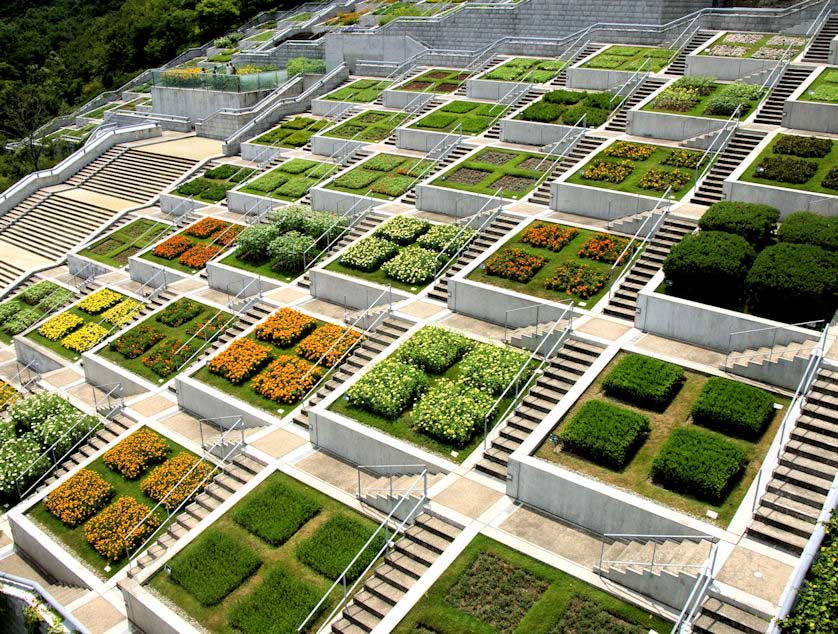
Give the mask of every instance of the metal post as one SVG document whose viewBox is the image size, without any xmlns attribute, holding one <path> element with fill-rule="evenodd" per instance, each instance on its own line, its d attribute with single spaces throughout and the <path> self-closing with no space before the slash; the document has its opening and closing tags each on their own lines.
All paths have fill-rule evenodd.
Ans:
<svg viewBox="0 0 838 634">
<path fill-rule="evenodd" d="M 657 540 L 653 540 L 653 550 L 651 562 L 651 570 L 654 571 L 655 561 L 656 555 L 656 551 L 658 543 Z"/>
<path fill-rule="evenodd" d="M 201 421 L 199 419 L 198 423 L 201 440 L 201 446 L 203 450 L 205 448 L 205 444 L 203 432 L 203 425 Z"/>
<path fill-rule="evenodd" d="M 605 542 L 604 538 L 601 542 L 601 548 L 599 560 L 599 564 L 597 570 L 598 574 L 602 575 L 601 574 L 604 555 L 605 546 Z"/>
</svg>

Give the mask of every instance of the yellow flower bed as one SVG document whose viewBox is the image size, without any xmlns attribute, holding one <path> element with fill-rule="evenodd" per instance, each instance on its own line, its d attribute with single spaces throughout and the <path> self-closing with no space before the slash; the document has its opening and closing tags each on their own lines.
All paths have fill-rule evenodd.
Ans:
<svg viewBox="0 0 838 634">
<path fill-rule="evenodd" d="M 106 288 L 104 288 L 86 297 L 77 304 L 77 308 L 85 312 L 92 314 L 98 314 L 123 300 L 125 296 Z"/>
<path fill-rule="evenodd" d="M 92 323 L 86 323 L 83 327 L 63 338 L 61 342 L 62 346 L 70 350 L 81 353 L 87 351 L 108 335 L 108 330 L 97 324 Z"/>
<path fill-rule="evenodd" d="M 73 330 L 79 327 L 85 320 L 71 313 L 65 312 L 54 317 L 45 322 L 38 330 L 40 334 L 50 341 L 56 341 L 63 337 Z"/>
<path fill-rule="evenodd" d="M 198 465 L 199 458 L 183 451 L 162 464 L 154 468 L 142 482 L 141 487 L 144 493 L 156 501 L 162 501 L 165 508 L 170 511 L 178 507 L 187 497 L 196 492 L 199 485 L 202 490 L 206 484 L 205 479 L 211 472 L 213 466 L 205 462 Z"/>
<path fill-rule="evenodd" d="M 122 325 L 131 321 L 136 314 L 143 306 L 141 302 L 129 298 L 122 301 L 106 311 L 102 314 L 102 318 L 107 322 L 114 325 Z"/>
<path fill-rule="evenodd" d="M 45 508 L 63 523 L 71 527 L 77 526 L 93 515 L 109 501 L 114 492 L 113 487 L 108 483 L 96 472 L 86 469 L 81 469 L 78 473 L 48 495 L 44 502 Z"/>
</svg>

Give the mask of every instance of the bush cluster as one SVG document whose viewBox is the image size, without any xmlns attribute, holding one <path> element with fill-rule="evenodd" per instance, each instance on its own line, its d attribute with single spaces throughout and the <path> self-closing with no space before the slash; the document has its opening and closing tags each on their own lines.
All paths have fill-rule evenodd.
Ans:
<svg viewBox="0 0 838 634">
<path fill-rule="evenodd" d="M 628 463 L 645 440 L 651 429 L 648 418 L 631 410 L 613 405 L 604 401 L 590 400 L 585 403 L 579 411 L 566 425 L 564 430 L 558 435 L 563 448 L 603 465 L 616 470 L 622 470 Z"/>
<path fill-rule="evenodd" d="M 765 157 L 755 169 L 755 176 L 763 179 L 794 184 L 802 184 L 807 182 L 817 173 L 818 165 L 815 161 L 789 158 L 781 156 Z"/>
<path fill-rule="evenodd" d="M 678 392 L 685 379 L 684 371 L 680 366 L 653 358 L 638 354 L 630 354 L 624 358 L 608 373 L 603 382 L 603 390 L 610 396 L 621 399 L 638 406 L 662 410 L 666 408 Z"/>
<path fill-rule="evenodd" d="M 457 383 L 448 379 L 441 379 L 429 389 L 413 409 L 413 420 L 417 429 L 448 444 L 458 447 L 464 446 L 482 426 L 494 402 L 492 397 L 487 393 L 463 383 Z"/>
<path fill-rule="evenodd" d="M 757 249 L 767 246 L 770 242 L 775 228 L 779 220 L 780 212 L 777 208 L 766 205 L 751 203 L 727 201 L 713 203 L 699 221 L 699 226 L 702 231 L 720 231 L 741 236 Z"/>
<path fill-rule="evenodd" d="M 774 399 L 771 394 L 759 388 L 720 377 L 710 377 L 706 382 L 698 398 L 693 405 L 691 413 L 694 421 L 698 424 L 715 430 L 725 434 L 737 436 L 752 440 L 758 439 L 762 434 L 774 415 Z"/>
<path fill-rule="evenodd" d="M 484 343 L 477 343 L 470 352 L 466 353 L 458 367 L 462 383 L 484 390 L 493 395 L 497 396 L 508 386 L 527 361 L 528 356 L 512 349 Z M 519 381 L 523 384 L 529 376 L 529 372 L 522 372 Z"/>
<path fill-rule="evenodd" d="M 396 419 L 407 409 L 415 397 L 424 391 L 428 382 L 426 375 L 414 366 L 394 360 L 387 359 L 378 364 L 347 390 L 346 396 L 351 405 L 364 409 L 389 419 Z"/>
<path fill-rule="evenodd" d="M 781 242 L 808 244 L 816 245 L 831 251 L 838 251 L 838 219 L 804 211 L 800 211 L 791 214 L 785 218 L 778 231 L 777 236 Z"/>
<path fill-rule="evenodd" d="M 433 326 L 427 326 L 415 333 L 404 343 L 399 347 L 395 358 L 432 374 L 442 374 L 462 357 L 464 353 L 472 348 L 473 343 L 469 338 L 444 328 Z"/>
</svg>

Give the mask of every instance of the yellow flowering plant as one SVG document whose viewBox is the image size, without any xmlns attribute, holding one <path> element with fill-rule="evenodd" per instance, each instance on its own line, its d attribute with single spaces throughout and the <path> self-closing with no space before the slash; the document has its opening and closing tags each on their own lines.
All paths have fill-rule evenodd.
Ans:
<svg viewBox="0 0 838 634">
<path fill-rule="evenodd" d="M 107 322 L 113 325 L 122 325 L 130 322 L 143 306 L 142 302 L 128 298 L 120 302 L 114 306 L 108 309 L 102 314 L 102 318 Z"/>
<path fill-rule="evenodd" d="M 61 342 L 62 346 L 68 349 L 79 353 L 84 352 L 93 347 L 107 335 L 108 331 L 97 323 L 87 323 L 79 329 L 63 338 Z"/>
<path fill-rule="evenodd" d="M 113 306 L 125 298 L 123 295 L 107 288 L 104 288 L 86 297 L 75 306 L 79 309 L 90 314 L 98 314 L 107 309 Z"/>
<path fill-rule="evenodd" d="M 69 312 L 64 312 L 50 319 L 40 326 L 38 332 L 47 339 L 51 341 L 57 341 L 80 326 L 85 320 Z"/>
</svg>

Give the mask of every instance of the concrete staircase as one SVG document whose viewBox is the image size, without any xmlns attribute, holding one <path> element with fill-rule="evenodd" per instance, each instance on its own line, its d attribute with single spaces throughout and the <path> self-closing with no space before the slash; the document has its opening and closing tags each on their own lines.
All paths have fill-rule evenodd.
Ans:
<svg viewBox="0 0 838 634">
<path fill-rule="evenodd" d="M 696 634 L 765 634 L 771 621 L 751 611 L 747 611 L 718 595 L 714 593 L 704 601 L 698 614 L 692 624 L 692 631 Z"/>
<path fill-rule="evenodd" d="M 550 361 L 544 366 L 543 371 L 509 418 L 501 427 L 499 436 L 493 440 L 490 447 L 483 453 L 483 457 L 476 465 L 477 470 L 504 481 L 506 480 L 509 455 L 518 448 L 543 419 L 559 402 L 579 378 L 592 365 L 605 347 L 579 338 L 572 332 Z M 519 336 L 527 336 L 525 332 Z M 511 343 L 515 343 L 514 337 Z"/>
<path fill-rule="evenodd" d="M 529 89 L 511 109 L 504 113 L 504 117 L 502 117 L 480 136 L 489 139 L 496 140 L 500 139 L 501 127 L 501 120 L 502 118 L 511 116 L 521 111 L 528 106 L 542 97 L 545 93 L 543 90 Z"/>
<path fill-rule="evenodd" d="M 750 377 L 762 367 L 769 366 L 776 366 L 784 369 L 784 374 L 790 374 L 795 377 L 795 383 L 799 381 L 803 371 L 808 363 L 812 350 L 818 345 L 816 340 L 787 343 L 733 351 L 728 354 L 725 360 L 719 367 L 724 371 L 742 376 Z"/>
<path fill-rule="evenodd" d="M 747 156 L 759 143 L 766 136 L 766 132 L 740 127 L 735 131 L 727 144 L 717 158 L 705 177 L 697 187 L 690 201 L 692 204 L 709 205 L 722 200 L 723 192 L 723 182 L 736 168 L 740 166 Z"/>
<path fill-rule="evenodd" d="M 19 551 L 10 553 L 0 560 L 0 571 L 12 575 L 37 583 L 48 593 L 62 605 L 67 606 L 80 598 L 87 593 L 88 589 L 60 582 Z M 14 631 L 5 629 L 1 631 Z"/>
<path fill-rule="evenodd" d="M 377 355 L 405 333 L 414 324 L 393 314 L 385 320 L 373 331 L 367 337 L 345 360 L 331 377 L 309 400 L 308 404 L 315 405 L 365 367 Z M 304 405 L 295 414 L 292 421 L 304 428 L 309 429 L 308 416 L 308 408 Z"/>
<path fill-rule="evenodd" d="M 788 442 L 779 457 L 779 462 L 772 475 L 747 532 L 750 537 L 763 541 L 799 556 L 811 535 L 838 468 L 838 371 L 821 369 L 812 385 Z"/>
<path fill-rule="evenodd" d="M 134 577 L 165 554 L 166 550 L 243 486 L 265 466 L 263 462 L 244 453 L 239 453 L 221 468 L 220 473 L 211 479 L 203 491 L 197 495 L 184 508 L 168 528 L 134 563 L 128 572 L 128 577 Z"/>
<path fill-rule="evenodd" d="M 487 227 L 483 231 L 480 235 L 476 236 L 459 257 L 428 292 L 428 298 L 447 303 L 448 295 L 448 285 L 450 278 L 467 266 L 474 260 L 518 226 L 519 221 L 513 217 L 500 215 Z"/>
<path fill-rule="evenodd" d="M 552 182 L 576 165 L 595 151 L 607 140 L 597 136 L 592 136 L 585 134 L 573 147 L 561 161 L 554 167 L 552 172 L 530 196 L 527 202 L 543 205 L 549 205 L 550 199 L 550 190 Z"/>
<path fill-rule="evenodd" d="M 603 312 L 610 315 L 634 322 L 638 293 L 661 268 L 666 257 L 674 244 L 680 242 L 684 235 L 693 231 L 697 226 L 694 220 L 669 215 L 661 224 L 658 230 L 648 243 L 643 252 L 617 287 Z"/>
<path fill-rule="evenodd" d="M 611 131 L 624 132 L 626 131 L 628 111 L 644 99 L 664 85 L 668 80 L 660 77 L 648 76 L 630 96 L 611 118 L 609 122 L 605 125 L 605 130 Z"/>
<path fill-rule="evenodd" d="M 441 160 L 436 162 L 422 179 L 424 180 L 448 167 L 461 159 L 474 149 L 474 146 L 465 143 L 461 143 L 450 150 L 446 156 Z M 414 186 L 399 199 L 401 203 L 415 206 L 417 196 Z"/>
<path fill-rule="evenodd" d="M 332 623 L 331 630 L 334 634 L 360 634 L 371 632 L 454 540 L 461 529 L 435 515 L 424 513 L 416 518 L 413 524 L 395 544 L 393 549 L 373 571 L 372 575 L 343 611 L 341 618 Z"/>
<path fill-rule="evenodd" d="M 14 280 L 24 273 L 25 270 L 7 261 L 0 261 L 0 292 L 4 291 Z"/>
<path fill-rule="evenodd" d="M 838 33 L 838 14 L 833 13 L 829 17 L 819 32 L 813 39 L 809 47 L 805 52 L 802 61 L 807 62 L 824 64 L 829 61 L 830 42 Z"/>
<path fill-rule="evenodd" d="M 587 43 L 580 52 L 576 54 L 560 72 L 560 73 L 548 83 L 551 87 L 560 88 L 566 87 L 567 83 L 567 74 L 566 69 L 581 60 L 589 56 L 590 56 L 604 48 L 604 44 Z"/>
<path fill-rule="evenodd" d="M 716 31 L 704 30 L 698 30 L 692 37 L 666 69 L 664 74 L 677 76 L 681 76 L 685 75 L 686 56 L 694 51 L 715 35 Z"/>
<path fill-rule="evenodd" d="M 781 125 L 783 117 L 783 108 L 785 100 L 799 87 L 801 83 L 811 75 L 814 70 L 812 67 L 793 66 L 789 65 L 759 109 L 754 119 L 754 123 L 772 125 Z"/>
</svg>

